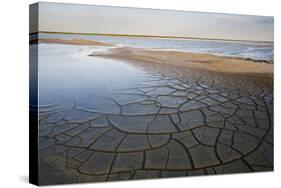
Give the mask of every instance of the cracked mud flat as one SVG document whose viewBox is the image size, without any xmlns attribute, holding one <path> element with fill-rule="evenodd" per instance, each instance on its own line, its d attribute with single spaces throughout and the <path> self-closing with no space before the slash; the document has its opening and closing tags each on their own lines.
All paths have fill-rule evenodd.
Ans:
<svg viewBox="0 0 281 188">
<path fill-rule="evenodd" d="M 273 74 L 237 74 L 223 73 L 165 65 L 128 62 L 86 56 L 91 52 L 99 49 L 91 47 L 66 46 L 51 44 L 39 44 L 39 101 L 39 170 L 40 184 L 51 184 L 156 178 L 201 175 L 269 171 L 273 171 Z"/>
</svg>

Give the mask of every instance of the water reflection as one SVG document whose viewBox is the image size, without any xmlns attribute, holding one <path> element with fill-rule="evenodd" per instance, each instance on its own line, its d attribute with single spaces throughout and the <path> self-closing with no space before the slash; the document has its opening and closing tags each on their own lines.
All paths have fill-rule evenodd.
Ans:
<svg viewBox="0 0 281 188">
<path fill-rule="evenodd" d="M 70 99 L 80 99 L 94 95 L 101 96 L 110 96 L 116 89 L 129 88 L 134 87 L 136 83 L 143 78 L 146 73 L 138 68 L 123 62 L 114 60 L 93 57 L 87 56 L 91 53 L 97 51 L 106 51 L 106 47 L 100 47 L 98 48 L 87 46 L 63 45 L 57 44 L 39 44 L 39 65 L 38 69 L 39 75 L 39 87 L 40 105 L 45 105 L 55 103 L 57 103 L 58 98 Z"/>
</svg>

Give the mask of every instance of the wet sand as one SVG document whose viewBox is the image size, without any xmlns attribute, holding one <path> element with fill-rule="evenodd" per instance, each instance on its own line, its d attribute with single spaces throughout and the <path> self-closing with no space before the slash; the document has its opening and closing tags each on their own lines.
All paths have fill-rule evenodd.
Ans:
<svg viewBox="0 0 281 188">
<path fill-rule="evenodd" d="M 153 50 L 130 48 L 125 47 L 123 48 L 116 48 L 111 50 L 110 53 L 103 54 L 95 53 L 91 54 L 91 56 L 95 56 L 123 60 L 128 61 L 141 62 L 156 63 L 187 67 L 188 68 L 196 68 L 203 69 L 211 71 L 231 73 L 273 73 L 273 64 L 265 63 L 261 63 L 253 62 L 253 60 L 249 60 L 240 58 L 225 57 L 206 54 L 198 54 L 186 52 L 167 51 Z"/>
</svg>

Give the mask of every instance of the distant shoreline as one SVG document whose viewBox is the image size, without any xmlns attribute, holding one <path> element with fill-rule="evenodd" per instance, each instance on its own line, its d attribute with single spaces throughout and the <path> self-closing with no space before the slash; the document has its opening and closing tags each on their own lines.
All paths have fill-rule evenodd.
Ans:
<svg viewBox="0 0 281 188">
<path fill-rule="evenodd" d="M 133 37 L 150 38 L 154 38 L 173 39 L 177 39 L 196 40 L 203 40 L 220 41 L 239 42 L 254 42 L 269 43 L 273 44 L 275 42 L 273 41 L 264 41 L 246 40 L 242 40 L 228 39 L 210 38 L 189 37 L 173 36 L 164 36 L 150 35 L 146 35 L 128 34 L 115 34 L 97 33 L 85 33 L 67 32 L 62 32 L 44 31 L 37 31 L 39 32 L 35 32 L 29 33 L 29 35 L 40 34 L 38 33 L 55 34 L 61 34 L 80 35 L 93 35 L 106 36 L 110 36 L 129 37 Z"/>
<path fill-rule="evenodd" d="M 113 44 L 107 43 L 96 41 L 90 40 L 78 39 L 74 39 L 68 40 L 56 38 L 49 38 L 47 39 L 31 39 L 29 43 L 32 45 L 32 44 L 45 43 L 61 44 L 76 45 L 81 45 L 98 46 L 114 46 Z"/>
</svg>

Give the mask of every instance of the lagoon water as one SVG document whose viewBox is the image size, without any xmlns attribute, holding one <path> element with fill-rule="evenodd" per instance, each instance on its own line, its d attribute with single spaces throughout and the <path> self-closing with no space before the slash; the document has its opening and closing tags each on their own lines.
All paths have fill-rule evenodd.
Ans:
<svg viewBox="0 0 281 188">
<path fill-rule="evenodd" d="M 146 77 L 146 72 L 136 67 L 124 62 L 113 60 L 87 56 L 94 51 L 102 50 L 107 47 L 98 47 L 98 48 L 87 46 L 68 45 L 56 44 L 40 44 L 38 47 L 38 58 L 39 56 L 38 71 L 39 93 L 40 105 L 48 105 L 56 103 L 62 104 L 65 103 L 73 104 L 75 99 L 79 100 L 92 95 L 109 96 L 117 89 L 131 88 L 136 86 L 136 83 L 142 80 Z"/>
<path fill-rule="evenodd" d="M 81 39 L 99 41 L 114 44 L 119 46 L 123 46 L 161 50 L 165 50 L 184 51 L 196 53 L 211 54 L 222 56 L 238 57 L 254 59 L 255 60 L 264 60 L 273 61 L 274 44 L 270 42 L 262 42 L 240 41 L 211 40 L 188 39 L 156 38 L 134 37 L 110 36 L 88 35 L 66 34 L 52 34 L 40 33 L 38 38 L 50 38 L 73 39 L 77 38 Z"/>
</svg>

